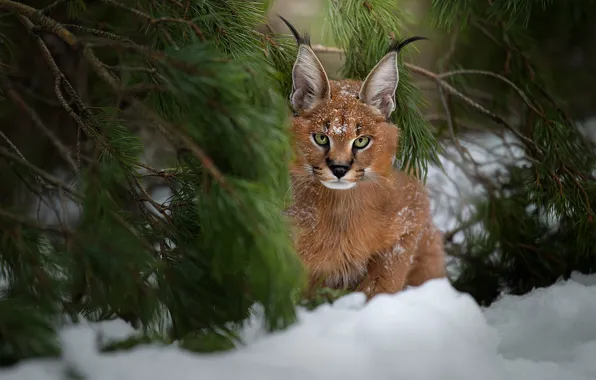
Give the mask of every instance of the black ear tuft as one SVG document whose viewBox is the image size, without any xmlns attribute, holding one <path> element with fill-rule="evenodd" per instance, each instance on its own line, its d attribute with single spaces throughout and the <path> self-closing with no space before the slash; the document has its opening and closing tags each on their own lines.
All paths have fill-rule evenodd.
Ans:
<svg viewBox="0 0 596 380">
<path fill-rule="evenodd" d="M 418 40 L 429 40 L 429 38 L 419 36 L 415 36 L 401 41 L 396 41 L 391 44 L 387 51 L 387 53 L 392 52 L 399 52 L 404 47 L 410 43 L 411 43 Z"/>
<path fill-rule="evenodd" d="M 310 46 L 310 37 L 308 33 L 305 33 L 301 36 L 294 26 L 287 20 L 279 14 L 277 14 L 280 19 L 285 23 L 290 30 L 294 36 L 298 45 L 306 45 Z"/>
</svg>

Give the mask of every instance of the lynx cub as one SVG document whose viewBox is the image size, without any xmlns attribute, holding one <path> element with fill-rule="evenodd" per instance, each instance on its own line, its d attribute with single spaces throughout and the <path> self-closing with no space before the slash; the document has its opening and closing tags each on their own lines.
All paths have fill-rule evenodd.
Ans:
<svg viewBox="0 0 596 380">
<path fill-rule="evenodd" d="M 323 281 L 326 286 L 338 288 L 352 288 L 365 293 L 369 299 L 378 293 L 396 293 L 408 285 L 417 286 L 428 280 L 445 276 L 444 253 L 441 234 L 432 223 L 428 197 L 424 186 L 419 180 L 392 168 L 398 141 L 398 128 L 388 121 L 395 108 L 395 93 L 398 83 L 397 54 L 402 47 L 422 37 L 414 37 L 393 46 L 372 70 L 363 82 L 351 80 L 329 81 L 324 68 L 311 48 L 308 37 L 302 37 L 288 21 L 279 15 L 293 33 L 299 46 L 297 57 L 293 69 L 293 86 L 291 101 L 296 115 L 293 119 L 292 131 L 295 156 L 291 166 L 292 189 L 295 203 L 286 210 L 294 224 L 296 249 L 309 272 L 311 285 Z"/>
</svg>

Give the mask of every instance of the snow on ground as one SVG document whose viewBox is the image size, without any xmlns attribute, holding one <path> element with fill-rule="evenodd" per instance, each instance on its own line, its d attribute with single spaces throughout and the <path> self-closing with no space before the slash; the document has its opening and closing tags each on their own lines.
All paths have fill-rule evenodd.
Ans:
<svg viewBox="0 0 596 380">
<path fill-rule="evenodd" d="M 596 276 L 576 276 L 576 278 L 520 297 L 506 296 L 486 310 L 480 309 L 469 296 L 457 292 L 444 280 L 434 280 L 418 288 L 411 288 L 399 294 L 378 296 L 365 306 L 362 294 L 352 294 L 312 311 L 300 310 L 299 322 L 285 331 L 269 335 L 259 332 L 258 318 L 246 326 L 247 344 L 230 352 L 217 354 L 193 354 L 175 347 L 141 346 L 132 350 L 100 355 L 96 348 L 98 332 L 102 332 L 105 338 L 122 338 L 134 332 L 122 321 L 71 327 L 61 333 L 65 349 L 63 362 L 34 360 L 0 372 L 0 380 L 62 379 L 64 365 L 73 365 L 88 380 L 142 379 L 147 380 L 179 379 L 264 380 L 274 379 L 351 380 L 373 379 L 510 380 L 584 380 L 596 378 Z"/>
</svg>

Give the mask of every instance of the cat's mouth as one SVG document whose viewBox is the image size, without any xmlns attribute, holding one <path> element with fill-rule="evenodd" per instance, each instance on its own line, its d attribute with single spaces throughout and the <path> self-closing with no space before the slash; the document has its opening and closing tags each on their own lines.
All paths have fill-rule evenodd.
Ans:
<svg viewBox="0 0 596 380">
<path fill-rule="evenodd" d="M 342 179 L 336 179 L 334 180 L 320 181 L 324 186 L 330 189 L 335 190 L 347 190 L 352 188 L 356 186 L 356 182 L 349 181 Z"/>
<path fill-rule="evenodd" d="M 349 171 L 346 176 L 344 172 L 341 177 L 334 175 L 330 169 L 327 173 L 321 168 L 317 166 L 312 166 L 311 173 L 326 187 L 333 190 L 349 190 L 357 185 L 357 181 L 354 180 L 354 172 Z M 360 170 L 356 171 L 360 173 Z"/>
</svg>

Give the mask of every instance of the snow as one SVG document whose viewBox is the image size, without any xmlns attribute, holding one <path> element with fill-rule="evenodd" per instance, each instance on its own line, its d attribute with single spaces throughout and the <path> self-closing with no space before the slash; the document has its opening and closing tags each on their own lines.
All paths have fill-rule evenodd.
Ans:
<svg viewBox="0 0 596 380">
<path fill-rule="evenodd" d="M 446 172 L 443 172 L 433 165 L 429 167 L 427 184 L 431 198 L 431 204 L 434 222 L 444 231 L 455 228 L 461 221 L 471 216 L 473 209 L 472 200 L 486 196 L 485 188 L 476 180 L 469 175 L 476 170 L 468 158 L 470 155 L 477 165 L 477 170 L 491 182 L 503 178 L 507 170 L 504 166 L 514 164 L 520 167 L 529 163 L 525 158 L 518 139 L 510 133 L 503 133 L 502 137 L 487 133 L 460 140 L 460 144 L 469 155 L 464 161 L 455 146 L 443 144 L 444 152 L 438 154 Z M 461 243 L 462 233 L 455 236 L 454 241 Z"/>
<path fill-rule="evenodd" d="M 135 331 L 121 320 L 67 327 L 60 333 L 65 348 L 63 360 L 33 360 L 0 371 L 1 380 L 61 379 L 66 368 L 74 369 L 88 380 L 153 379 L 282 379 L 393 379 L 490 380 L 494 379 L 521 380 L 596 379 L 596 276 L 575 276 L 570 280 L 520 296 L 505 296 L 487 309 L 480 308 L 469 295 L 457 292 L 444 280 L 433 280 L 417 288 L 411 288 L 394 295 L 379 295 L 365 305 L 363 293 L 355 293 L 341 298 L 331 305 L 323 305 L 312 311 L 300 309 L 298 322 L 285 331 L 269 334 L 262 331 L 259 313 L 248 321 L 242 333 L 246 344 L 229 352 L 212 354 L 194 354 L 173 346 L 140 346 L 129 351 L 99 354 L 96 343 L 123 338 Z"/>
</svg>

